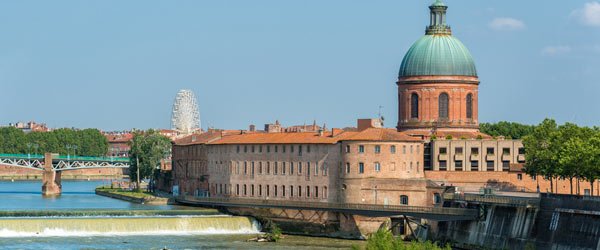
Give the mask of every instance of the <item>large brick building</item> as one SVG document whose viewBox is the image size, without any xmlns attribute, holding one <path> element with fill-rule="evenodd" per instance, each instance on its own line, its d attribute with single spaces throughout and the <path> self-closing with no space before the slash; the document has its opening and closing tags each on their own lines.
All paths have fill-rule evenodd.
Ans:
<svg viewBox="0 0 600 250">
<path fill-rule="evenodd" d="M 440 197 L 447 186 L 458 186 L 459 190 L 476 192 L 485 187 L 501 191 L 547 191 L 550 182 L 525 175 L 522 171 L 524 151 L 521 141 L 493 138 L 479 131 L 478 89 L 480 83 L 474 62 L 467 48 L 453 36 L 450 28 L 446 23 L 446 6 L 439 0 L 430 6 L 431 23 L 426 30 L 426 34 L 411 47 L 402 61 L 397 83 L 399 120 L 395 129 L 384 128 L 380 119 L 360 119 L 355 129 L 338 129 L 313 131 L 280 129 L 280 123 L 266 125 L 264 131 L 248 130 L 227 131 L 215 130 L 188 136 L 175 141 L 173 147 L 173 191 L 180 194 L 261 199 L 300 200 L 327 202 L 366 203 L 430 206 L 440 202 Z"/>
</svg>

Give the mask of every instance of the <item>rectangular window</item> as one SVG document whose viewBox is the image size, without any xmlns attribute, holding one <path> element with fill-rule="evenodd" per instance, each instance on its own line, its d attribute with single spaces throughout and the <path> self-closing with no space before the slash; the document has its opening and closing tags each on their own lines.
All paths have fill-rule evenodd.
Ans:
<svg viewBox="0 0 600 250">
<path fill-rule="evenodd" d="M 277 162 L 274 162 L 273 172 L 275 176 L 276 175 L 278 174 L 278 166 Z"/>
<path fill-rule="evenodd" d="M 244 153 L 247 153 L 248 149 L 247 145 L 244 145 Z"/>
<path fill-rule="evenodd" d="M 281 185 L 282 197 L 284 197 L 286 196 L 286 189 L 284 184 L 282 187 Z"/>
<path fill-rule="evenodd" d="M 494 148 L 492 147 L 487 147 L 486 151 L 488 155 L 494 155 Z"/>
<path fill-rule="evenodd" d="M 240 173 L 240 162 L 236 162 L 236 174 L 239 175 Z"/>
<path fill-rule="evenodd" d="M 319 171 L 318 165 L 319 166 L 318 162 L 316 162 L 314 168 L 314 175 L 317 176 Z"/>
<path fill-rule="evenodd" d="M 350 146 L 351 145 L 346 145 L 345 149 L 346 147 L 346 151 L 344 152 L 349 153 L 350 153 L 350 149 L 351 151 Z"/>
<path fill-rule="evenodd" d="M 298 173 L 299 175 L 302 174 L 302 163 L 300 162 L 298 162 Z"/>
<path fill-rule="evenodd" d="M 251 145 L 251 152 L 254 153 L 255 153 L 255 145 Z"/>
<path fill-rule="evenodd" d="M 261 144 L 259 147 L 259 152 L 262 153 L 263 151 L 263 147 Z"/>
<path fill-rule="evenodd" d="M 471 161 L 471 171 L 479 171 L 479 161 Z"/>
<path fill-rule="evenodd" d="M 306 148 L 307 148 L 306 152 L 309 153 L 311 152 L 311 148 L 310 145 L 307 145 Z"/>
<path fill-rule="evenodd" d="M 302 148 L 303 149 L 302 146 L 303 145 L 298 145 L 298 152 L 299 156 L 302 156 L 302 150 L 303 152 Z"/>
<path fill-rule="evenodd" d="M 266 174 L 269 175 L 271 173 L 270 168 L 270 162 L 267 162 L 266 169 Z M 262 165 L 262 162 L 261 163 Z"/>
<path fill-rule="evenodd" d="M 247 162 L 244 162 L 244 175 L 247 175 L 248 170 L 247 169 Z"/>
<path fill-rule="evenodd" d="M 447 162 L 445 161 L 439 161 L 439 171 L 446 171 L 447 169 Z"/>
<path fill-rule="evenodd" d="M 376 172 L 380 172 L 381 170 L 381 166 L 379 162 L 377 162 L 374 164 L 374 168 Z"/>
<path fill-rule="evenodd" d="M 262 164 L 262 162 L 259 162 L 259 166 L 258 173 L 260 175 L 262 175 L 263 171 Z"/>
<path fill-rule="evenodd" d="M 508 161 L 502 161 L 502 170 L 507 172 L 510 171 L 510 162 Z"/>
<path fill-rule="evenodd" d="M 403 145 L 403 154 L 406 154 L 406 145 Z"/>
<path fill-rule="evenodd" d="M 447 148 L 445 147 L 440 147 L 439 150 L 439 154 L 443 155 L 447 154 Z"/>
<path fill-rule="evenodd" d="M 518 180 L 522 180 L 522 174 L 518 173 L 520 174 L 517 174 L 517 178 Z"/>
<path fill-rule="evenodd" d="M 461 147 L 456 147 L 455 150 L 455 154 L 460 155 L 464 154 L 463 153 L 463 148 Z"/>
<path fill-rule="evenodd" d="M 282 175 L 285 175 L 286 173 L 286 163 L 284 162 L 282 162 Z"/>
<path fill-rule="evenodd" d="M 266 185 L 266 196 L 269 197 L 270 195 L 270 185 Z"/>
<path fill-rule="evenodd" d="M 274 185 L 274 196 L 277 197 L 278 195 L 278 186 L 276 185 Z"/>
<path fill-rule="evenodd" d="M 298 186 L 298 197 L 302 197 L 302 190 L 301 186 Z"/>
<path fill-rule="evenodd" d="M 351 170 L 350 165 L 350 163 L 346 163 L 346 173 L 349 174 Z"/>
<path fill-rule="evenodd" d="M 396 152 L 396 146 L 394 145 L 393 144 L 390 148 L 390 153 L 395 154 Z"/>
<path fill-rule="evenodd" d="M 359 145 L 359 153 L 364 153 L 364 145 Z"/>
<path fill-rule="evenodd" d="M 255 172 L 255 162 L 251 162 L 251 175 L 254 176 Z"/>
<path fill-rule="evenodd" d="M 306 186 L 306 197 L 310 197 L 311 193 L 310 190 L 310 186 Z"/>
<path fill-rule="evenodd" d="M 518 154 L 522 155 L 525 154 L 525 148 L 523 147 L 519 147 L 518 150 Z"/>
<path fill-rule="evenodd" d="M 472 147 L 471 150 L 471 154 L 474 155 L 478 155 L 479 153 L 479 148 L 477 147 Z"/>
<path fill-rule="evenodd" d="M 294 145 L 290 145 L 290 153 L 293 153 L 294 151 Z"/>
<path fill-rule="evenodd" d="M 294 163 L 292 162 L 290 162 L 290 172 L 289 170 L 291 176 L 292 175 L 294 174 Z"/>
<path fill-rule="evenodd" d="M 258 188 L 258 196 L 262 196 L 262 189 L 263 191 L 262 185 L 259 185 Z"/>
<path fill-rule="evenodd" d="M 314 189 L 314 194 L 315 198 L 318 198 L 319 196 L 319 190 L 318 186 L 315 186 Z"/>
<path fill-rule="evenodd" d="M 503 148 L 503 155 L 510 155 L 510 148 Z"/>
<path fill-rule="evenodd" d="M 462 171 L 463 169 L 463 162 L 461 161 L 455 161 L 455 171 Z"/>
<path fill-rule="evenodd" d="M 375 153 L 377 154 L 381 153 L 381 146 L 379 145 L 375 145 Z"/>
<path fill-rule="evenodd" d="M 292 186 L 291 185 L 289 190 L 290 192 L 290 197 L 294 197 L 294 187 Z"/>
<path fill-rule="evenodd" d="M 240 145 L 237 145 L 237 149 L 236 152 L 239 153 L 240 153 Z"/>
<path fill-rule="evenodd" d="M 278 145 L 275 145 L 274 148 L 274 152 L 277 153 L 278 151 Z"/>
<path fill-rule="evenodd" d="M 286 145 L 282 145 L 282 153 L 286 153 Z"/>
<path fill-rule="evenodd" d="M 363 174 L 364 172 L 364 163 L 360 162 L 362 163 L 359 163 L 359 174 Z"/>
<path fill-rule="evenodd" d="M 270 153 L 271 149 L 271 146 L 269 145 L 267 145 L 267 153 Z"/>
<path fill-rule="evenodd" d="M 328 174 L 328 165 L 327 163 L 323 163 L 322 165 L 323 169 L 323 176 L 327 176 Z"/>
<path fill-rule="evenodd" d="M 494 161 L 487 161 L 486 164 L 486 170 L 489 171 L 495 171 Z"/>
</svg>

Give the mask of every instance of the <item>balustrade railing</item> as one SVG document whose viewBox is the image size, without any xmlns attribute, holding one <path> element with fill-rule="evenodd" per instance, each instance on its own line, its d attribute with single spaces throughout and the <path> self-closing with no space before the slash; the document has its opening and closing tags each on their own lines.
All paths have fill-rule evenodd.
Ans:
<svg viewBox="0 0 600 250">
<path fill-rule="evenodd" d="M 288 200 L 249 199 L 233 198 L 224 198 L 185 196 L 179 196 L 178 199 L 188 201 L 218 205 L 228 205 L 265 206 L 287 208 L 298 208 L 336 210 L 358 210 L 367 211 L 390 212 L 398 212 L 418 214 L 452 215 L 455 216 L 477 216 L 477 210 L 471 209 L 436 207 L 413 206 L 391 205 L 366 204 L 344 203 L 316 202 L 308 202 Z"/>
</svg>

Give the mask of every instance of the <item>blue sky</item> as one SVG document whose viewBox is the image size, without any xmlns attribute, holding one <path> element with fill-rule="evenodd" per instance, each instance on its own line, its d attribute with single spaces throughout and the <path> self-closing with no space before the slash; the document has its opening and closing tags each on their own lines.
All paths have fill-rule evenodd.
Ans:
<svg viewBox="0 0 600 250">
<path fill-rule="evenodd" d="M 199 100 L 202 126 L 234 129 L 245 128 L 252 123 L 260 126 L 278 119 L 285 125 L 326 122 L 329 127 L 354 126 L 356 118 L 376 117 L 380 104 L 389 127 L 394 127 L 397 120 L 397 92 L 395 81 L 404 52 L 423 34 L 428 21 L 428 1 L 400 1 L 396 0 L 366 1 L 351 0 L 257 1 L 58 1 L 1 1 L 0 7 L 0 124 L 31 120 L 45 122 L 52 127 L 95 127 L 107 130 L 169 127 L 171 106 L 177 91 L 184 88 L 194 90 Z M 492 0 L 480 1 L 446 0 L 449 6 L 448 19 L 454 34 L 469 48 L 475 59 L 481 81 L 479 110 L 481 123 L 504 120 L 535 124 L 546 117 L 554 117 L 560 122 L 570 121 L 585 125 L 600 125 L 600 2 L 595 0 L 543 1 Z"/>
</svg>

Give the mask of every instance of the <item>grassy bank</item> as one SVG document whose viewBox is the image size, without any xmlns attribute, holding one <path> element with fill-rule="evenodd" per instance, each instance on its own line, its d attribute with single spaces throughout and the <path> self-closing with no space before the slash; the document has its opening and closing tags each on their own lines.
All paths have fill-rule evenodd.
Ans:
<svg viewBox="0 0 600 250">
<path fill-rule="evenodd" d="M 96 194 L 109 197 L 137 203 L 146 204 L 157 204 L 155 205 L 168 204 L 170 199 L 156 196 L 149 192 L 139 191 L 141 192 L 117 188 L 99 187 L 95 189 Z"/>
</svg>

